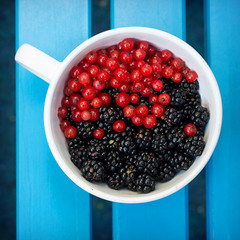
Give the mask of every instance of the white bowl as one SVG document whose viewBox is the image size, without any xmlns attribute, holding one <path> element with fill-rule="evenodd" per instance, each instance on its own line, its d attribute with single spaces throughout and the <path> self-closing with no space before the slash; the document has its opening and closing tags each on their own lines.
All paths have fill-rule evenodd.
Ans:
<svg viewBox="0 0 240 240">
<path fill-rule="evenodd" d="M 80 45 L 68 55 L 64 61 L 60 63 L 33 47 L 27 44 L 22 45 L 15 56 L 15 60 L 38 76 L 50 83 L 45 102 L 44 117 L 45 130 L 48 143 L 54 157 L 61 168 L 70 179 L 80 187 L 90 193 L 101 198 L 115 202 L 130 203 L 136 203 L 147 202 L 163 198 L 181 189 L 197 176 L 207 163 L 213 152 L 219 137 L 222 120 L 222 104 L 219 89 L 215 77 L 207 64 L 201 56 L 189 45 L 180 39 L 172 35 L 162 31 L 154 29 L 142 27 L 127 27 L 107 31 L 99 34 L 89 39 Z M 159 49 L 169 49 L 177 56 L 182 58 L 190 68 L 195 70 L 199 75 L 200 91 L 203 105 L 209 109 L 210 113 L 210 120 L 207 127 L 205 137 L 206 145 L 202 155 L 197 158 L 189 170 L 181 172 L 169 182 L 156 184 L 156 190 L 146 194 L 141 194 L 127 190 L 116 191 L 111 189 L 105 184 L 90 183 L 83 178 L 80 171 L 73 164 L 70 159 L 65 138 L 59 127 L 59 120 L 57 116 L 57 109 L 60 105 L 63 94 L 63 89 L 66 79 L 68 78 L 70 69 L 80 61 L 89 51 L 107 47 L 116 44 L 126 37 L 144 40 L 148 41 Z"/>
</svg>

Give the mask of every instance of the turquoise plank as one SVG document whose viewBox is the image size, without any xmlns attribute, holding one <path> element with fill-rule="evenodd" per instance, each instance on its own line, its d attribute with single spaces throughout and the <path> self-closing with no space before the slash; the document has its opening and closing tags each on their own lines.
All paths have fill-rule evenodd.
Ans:
<svg viewBox="0 0 240 240">
<path fill-rule="evenodd" d="M 91 205 L 90 207 L 91 199 L 89 194 L 79 188 L 71 182 L 58 166 L 51 153 L 47 143 L 44 131 L 43 116 L 44 101 L 48 86 L 48 84 L 21 67 L 16 65 L 16 87 L 17 131 L 17 237 L 19 240 L 68 239 L 91 239 Z M 48 0 L 37 1 L 33 0 L 22 0 L 16 2 L 16 48 L 25 43 L 31 44 L 60 61 L 62 61 L 67 54 L 88 37 L 91 29 L 89 20 L 90 16 L 90 1 L 84 0 L 61 1 L 55 0 L 48 1 Z"/>
<path fill-rule="evenodd" d="M 187 187 L 168 197 L 154 202 L 141 204 L 123 204 L 113 203 L 113 237 L 115 240 L 140 239 L 165 239 L 169 240 L 174 239 L 188 239 L 188 192 Z M 132 0 L 116 1 L 111 0 L 111 24 L 112 28 L 116 27 L 135 26 L 142 26 L 155 28 L 169 32 L 185 40 L 185 1 L 180 1 L 176 0 L 172 1 L 160 1 L 156 0 L 150 1 L 136 1 Z"/>
<path fill-rule="evenodd" d="M 239 143 L 240 127 L 239 129 L 240 109 L 239 95 L 240 89 L 239 81 L 240 69 L 240 64 L 239 60 L 240 52 L 239 44 L 240 40 L 240 21 L 239 17 L 240 9 L 240 2 L 237 0 L 226 1 L 222 0 L 216 1 L 205 1 L 205 18 L 207 29 L 207 51 L 208 61 L 214 73 L 219 85 L 223 103 L 223 121 L 221 135 L 218 144 L 210 162 L 209 162 L 207 169 L 207 235 L 208 239 L 239 239 L 240 235 L 239 221 L 240 211 L 239 201 L 240 197 L 239 172 L 240 166 L 239 147 Z"/>
</svg>

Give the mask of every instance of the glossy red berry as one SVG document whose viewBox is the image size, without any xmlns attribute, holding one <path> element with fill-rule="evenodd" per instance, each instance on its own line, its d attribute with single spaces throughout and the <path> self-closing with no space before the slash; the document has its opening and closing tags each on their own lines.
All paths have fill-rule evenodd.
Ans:
<svg viewBox="0 0 240 240">
<path fill-rule="evenodd" d="M 86 72 L 84 72 L 80 74 L 78 79 L 81 84 L 85 86 L 87 85 L 91 85 L 92 81 L 90 74 Z"/>
<path fill-rule="evenodd" d="M 96 89 L 94 87 L 90 86 L 87 86 L 83 88 L 82 92 L 82 96 L 87 100 L 92 100 L 96 95 Z"/>
<path fill-rule="evenodd" d="M 162 75 L 166 78 L 171 78 L 173 76 L 174 70 L 171 68 L 173 67 L 168 66 L 164 67 L 164 69 L 162 71 Z"/>
<path fill-rule="evenodd" d="M 184 67 L 182 71 L 183 76 L 186 77 L 186 74 L 191 70 L 187 67 Z"/>
<path fill-rule="evenodd" d="M 152 88 L 147 86 L 147 87 L 144 88 L 140 93 L 141 95 L 145 97 L 149 97 L 152 93 L 153 92 Z"/>
<path fill-rule="evenodd" d="M 78 66 L 74 66 L 71 70 L 70 72 L 70 76 L 73 78 L 77 78 L 77 76 L 78 76 L 82 73 L 82 69 Z"/>
<path fill-rule="evenodd" d="M 95 121 L 99 120 L 99 110 L 95 108 L 91 107 L 93 108 L 89 108 L 88 111 L 90 112 L 91 116 L 90 121 Z"/>
<path fill-rule="evenodd" d="M 146 116 L 143 120 L 143 125 L 147 128 L 152 128 L 156 126 L 157 122 L 157 121 L 156 117 L 152 115 L 150 115 Z"/>
<path fill-rule="evenodd" d="M 97 97 L 96 97 L 91 101 L 91 105 L 95 108 L 100 108 L 102 106 L 102 102 L 101 98 Z"/>
<path fill-rule="evenodd" d="M 77 78 L 75 79 L 70 79 L 68 82 L 68 87 L 69 87 L 71 91 L 76 92 L 80 90 L 81 86 L 81 84 L 80 84 L 78 79 Z"/>
<path fill-rule="evenodd" d="M 152 74 L 152 67 L 148 64 L 146 64 L 141 67 L 141 72 L 144 76 L 148 76 Z"/>
<path fill-rule="evenodd" d="M 121 132 L 125 130 L 126 126 L 125 122 L 121 120 L 116 120 L 118 121 L 114 122 L 113 126 L 113 130 L 116 132 Z"/>
<path fill-rule="evenodd" d="M 158 102 L 158 95 L 156 94 L 151 94 L 149 97 L 149 101 L 153 106 L 153 104 L 157 104 Z"/>
<path fill-rule="evenodd" d="M 143 123 L 143 118 L 140 116 L 135 115 L 135 117 L 134 115 L 131 119 L 133 124 L 137 126 L 141 126 Z"/>
<path fill-rule="evenodd" d="M 105 82 L 102 80 L 97 79 L 93 81 L 93 87 L 98 90 L 103 90 L 105 87 Z"/>
<path fill-rule="evenodd" d="M 130 100 L 129 95 L 124 92 L 120 92 L 122 93 L 119 93 L 115 101 L 116 101 L 116 104 L 121 107 L 124 107 L 128 105 Z"/>
<path fill-rule="evenodd" d="M 143 76 L 140 70 L 138 69 L 134 70 L 133 70 L 130 76 L 130 77 L 133 82 L 137 82 L 141 81 L 141 80 Z"/>
<path fill-rule="evenodd" d="M 86 58 L 87 62 L 91 64 L 95 63 L 98 59 L 98 56 L 96 52 L 94 51 L 90 51 L 86 56 Z"/>
<path fill-rule="evenodd" d="M 151 108 L 151 112 L 154 116 L 159 117 L 163 116 L 163 115 L 165 111 L 164 107 L 162 105 L 158 104 L 154 104 Z"/>
<path fill-rule="evenodd" d="M 153 90 L 157 91 L 161 91 L 163 88 L 163 84 L 161 80 L 155 80 L 152 82 L 152 86 Z"/>
<path fill-rule="evenodd" d="M 68 126 L 68 128 L 67 126 L 64 132 L 64 133 L 67 139 L 68 138 L 72 138 L 76 137 L 77 133 L 77 129 L 73 126 Z"/>
<path fill-rule="evenodd" d="M 131 51 L 133 49 L 134 45 L 134 43 L 132 39 L 128 38 L 127 38 L 123 40 L 122 43 L 122 49 L 126 51 Z"/>
<path fill-rule="evenodd" d="M 98 139 L 102 138 L 104 135 L 104 130 L 100 128 L 98 128 L 93 131 L 93 136 Z"/>
<path fill-rule="evenodd" d="M 110 53 L 113 51 L 115 51 L 117 48 L 117 46 L 115 45 L 108 47 L 107 52 Z"/>
<path fill-rule="evenodd" d="M 152 56 L 155 54 L 156 50 L 157 49 L 153 46 L 151 45 L 150 44 L 147 52 L 147 56 L 151 57 Z"/>
<path fill-rule="evenodd" d="M 138 69 L 142 69 L 140 68 L 146 64 L 147 63 L 143 60 L 139 60 L 141 61 L 137 61 L 136 66 Z"/>
<path fill-rule="evenodd" d="M 134 93 L 130 95 L 130 101 L 134 104 L 138 103 L 140 99 L 140 96 L 136 93 Z"/>
<path fill-rule="evenodd" d="M 107 53 L 106 49 L 99 49 L 98 51 L 97 49 L 97 54 L 100 55 L 104 54 L 107 55 Z"/>
<path fill-rule="evenodd" d="M 88 100 L 84 99 L 80 99 L 77 105 L 78 109 L 82 111 L 85 110 L 87 110 L 90 106 L 90 102 Z"/>
<path fill-rule="evenodd" d="M 115 78 L 112 78 L 110 81 L 111 86 L 114 88 L 119 88 L 121 86 L 121 82 Z"/>
<path fill-rule="evenodd" d="M 83 110 L 85 111 L 82 111 L 81 116 L 82 119 L 86 121 L 90 120 L 91 116 L 91 113 L 87 110 Z"/>
<path fill-rule="evenodd" d="M 110 75 L 107 71 L 103 70 L 99 72 L 98 75 L 98 79 L 105 82 L 106 81 L 110 78 Z"/>
<path fill-rule="evenodd" d="M 138 48 L 143 49 L 146 53 L 148 51 L 149 45 L 147 41 L 140 41 L 138 44 Z"/>
<path fill-rule="evenodd" d="M 74 93 L 73 92 L 67 85 L 64 89 L 64 93 L 66 96 L 70 96 Z"/>
<path fill-rule="evenodd" d="M 67 120 L 62 120 L 60 123 L 60 127 L 63 132 L 66 128 L 66 127 L 70 126 L 70 122 Z"/>
<path fill-rule="evenodd" d="M 170 64 L 173 68 L 175 71 L 181 71 L 185 66 L 185 62 L 180 58 L 175 58 L 173 59 L 172 59 Z"/>
<path fill-rule="evenodd" d="M 109 58 L 112 58 L 118 60 L 120 55 L 120 51 L 118 50 L 114 50 L 109 53 Z"/>
<path fill-rule="evenodd" d="M 128 92 L 130 90 L 130 86 L 128 82 L 121 82 L 121 84 L 119 88 L 118 88 L 120 92 Z"/>
<path fill-rule="evenodd" d="M 63 107 L 67 107 L 67 108 L 71 106 L 71 104 L 69 98 L 70 97 L 65 96 L 64 98 L 63 96 L 61 103 Z"/>
<path fill-rule="evenodd" d="M 140 105 L 136 108 L 136 113 L 138 116 L 142 116 L 143 117 L 148 115 L 149 111 L 148 107 L 145 105 L 142 104 Z"/>
<path fill-rule="evenodd" d="M 71 117 L 75 122 L 79 122 L 82 121 L 81 113 L 82 113 L 80 110 L 76 109 L 72 112 Z"/>
<path fill-rule="evenodd" d="M 172 56 L 172 55 L 171 51 L 170 51 L 166 49 L 166 50 L 161 51 L 160 53 L 160 57 L 163 61 L 167 62 L 171 60 Z"/>
<path fill-rule="evenodd" d="M 153 79 L 152 76 L 146 76 L 148 77 L 143 77 L 142 82 L 147 86 L 151 86 L 152 84 Z"/>
<path fill-rule="evenodd" d="M 90 75 L 90 76 L 94 78 L 98 76 L 99 71 L 99 67 L 96 65 L 91 65 L 90 67 L 89 65 L 88 72 Z"/>
<path fill-rule="evenodd" d="M 132 85 L 134 90 L 136 91 L 134 92 L 139 92 L 143 91 L 145 87 L 143 83 L 141 82 L 134 82 Z"/>
<path fill-rule="evenodd" d="M 196 80 L 198 77 L 197 73 L 195 71 L 191 70 L 185 75 L 187 81 L 192 82 L 196 81 Z"/>
<path fill-rule="evenodd" d="M 175 72 L 172 77 L 173 78 L 171 78 L 173 82 L 178 83 L 182 81 L 182 73 L 178 72 Z"/>
<path fill-rule="evenodd" d="M 121 52 L 119 57 L 120 61 L 121 61 L 126 64 L 128 64 L 132 62 L 133 58 L 132 54 L 125 51 L 124 51 L 122 52 Z"/>
<path fill-rule="evenodd" d="M 80 95 L 75 93 L 76 94 L 73 94 L 71 95 L 69 100 L 72 106 L 76 106 L 76 108 L 79 101 L 80 101 L 81 97 Z"/>
<path fill-rule="evenodd" d="M 105 107 L 110 105 L 111 101 L 111 98 L 109 94 L 105 93 L 101 93 L 99 96 L 102 101 L 102 106 L 106 106 Z"/>
<path fill-rule="evenodd" d="M 108 58 L 109 57 L 105 54 L 103 54 L 99 56 L 98 59 L 97 63 L 101 66 L 105 66 L 106 62 Z"/>
<path fill-rule="evenodd" d="M 144 51 L 144 50 L 140 48 L 136 50 L 135 51 L 133 55 L 134 57 L 137 61 L 142 60 L 146 57 L 146 51 Z"/>
<path fill-rule="evenodd" d="M 160 94 L 158 99 L 160 104 L 163 105 L 168 105 L 170 103 L 171 99 L 170 95 L 166 93 L 161 93 L 163 94 Z"/>
<path fill-rule="evenodd" d="M 119 67 L 115 70 L 114 74 L 115 78 L 119 80 L 120 81 L 125 81 L 125 80 L 127 77 L 128 73 L 126 69 L 124 68 Z"/>
<path fill-rule="evenodd" d="M 136 114 L 136 110 L 134 106 L 130 105 L 128 105 L 125 107 L 124 108 L 123 112 L 125 116 L 131 118 Z"/>
<path fill-rule="evenodd" d="M 160 64 L 161 66 L 162 62 L 162 59 L 160 57 L 156 56 L 153 57 L 149 59 L 151 60 L 149 61 L 150 65 L 155 64 Z"/>
<path fill-rule="evenodd" d="M 83 69 L 84 71 L 88 71 L 87 70 L 90 65 L 85 58 L 79 63 L 79 67 Z"/>
<path fill-rule="evenodd" d="M 184 130 L 185 134 L 188 136 L 194 136 L 196 134 L 197 130 L 196 126 L 194 124 L 188 123 L 190 124 L 185 125 Z"/>
<path fill-rule="evenodd" d="M 68 111 L 67 107 L 59 107 L 58 110 L 58 117 L 60 118 L 64 118 L 68 115 Z"/>
<path fill-rule="evenodd" d="M 106 67 L 110 70 L 115 70 L 118 66 L 118 60 L 117 62 L 116 58 L 109 58 L 106 62 Z"/>
</svg>

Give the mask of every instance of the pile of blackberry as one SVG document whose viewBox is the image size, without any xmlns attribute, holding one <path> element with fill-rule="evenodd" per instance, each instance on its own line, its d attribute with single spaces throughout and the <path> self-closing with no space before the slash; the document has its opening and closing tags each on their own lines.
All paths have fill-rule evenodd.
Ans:
<svg viewBox="0 0 240 240">
<path fill-rule="evenodd" d="M 64 96 L 62 104 L 58 111 L 58 115 L 61 119 L 60 126 L 66 137 L 71 161 L 79 169 L 86 180 L 92 182 L 105 183 L 111 188 L 116 190 L 125 189 L 141 193 L 148 193 L 154 190 L 156 182 L 165 182 L 171 180 L 178 172 L 188 170 L 196 158 L 201 155 L 205 147 L 204 136 L 205 129 L 210 117 L 208 109 L 202 106 L 198 80 L 196 72 L 188 69 L 180 58 L 174 58 L 169 50 L 158 51 L 143 40 L 133 49 L 133 42 L 130 38 L 122 41 L 123 46 L 113 46 L 108 49 L 103 49 L 96 52 L 92 51 L 85 56 L 87 57 L 71 70 L 71 78 L 64 90 Z M 116 79 L 108 79 L 106 67 L 112 71 Z M 117 63 L 119 67 L 113 71 L 116 55 L 123 59 Z M 131 53 L 138 62 L 122 63 L 131 59 Z M 130 80 L 122 80 L 127 71 Z M 143 66 L 138 66 L 142 56 L 144 60 Z M 124 64 L 129 67 L 123 71 Z M 85 87 L 86 80 L 90 84 Z M 150 77 L 149 71 L 154 71 Z M 98 75 L 94 75 L 100 68 Z M 106 59 L 111 61 L 105 64 Z M 122 123 L 118 125 L 114 125 L 118 122 Z M 123 100 L 120 101 L 120 94 Z M 121 80 L 123 84 L 119 85 Z"/>
</svg>

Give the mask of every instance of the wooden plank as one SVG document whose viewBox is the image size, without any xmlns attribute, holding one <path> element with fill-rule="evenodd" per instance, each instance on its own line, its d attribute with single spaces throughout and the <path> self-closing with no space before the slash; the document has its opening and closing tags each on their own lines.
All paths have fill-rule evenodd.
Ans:
<svg viewBox="0 0 240 240">
<path fill-rule="evenodd" d="M 184 239 L 188 238 L 188 192 L 187 187 L 168 197 L 154 202 L 142 204 L 123 204 L 113 203 L 113 238 L 118 240 L 137 239 Z M 185 1 L 163 1 L 154 0 L 152 1 L 136 1 L 132 0 L 116 1 L 111 0 L 111 24 L 112 28 L 116 27 L 135 26 L 142 26 L 155 28 L 169 32 L 181 38 L 185 39 Z"/>
<path fill-rule="evenodd" d="M 48 86 L 49 85 L 18 65 L 16 67 L 16 86 L 17 132 L 17 238 L 25 240 L 32 239 L 36 240 L 41 239 L 91 239 L 91 205 L 90 207 L 91 200 L 90 195 L 71 182 L 58 166 L 51 153 L 47 143 L 44 131 L 43 116 L 44 101 Z M 16 48 L 25 43 L 31 44 L 60 61 L 72 50 L 83 41 L 87 39 L 90 34 L 90 1 L 84 0 L 61 1 L 53 0 L 32 1 L 31 0 L 16 1 Z"/>
<path fill-rule="evenodd" d="M 239 46 L 240 38 L 240 23 L 239 19 L 240 7 L 240 2 L 236 0 L 227 1 L 221 0 L 216 1 L 205 1 L 205 18 L 207 29 L 207 51 L 208 61 L 214 73 L 219 85 L 223 103 L 223 123 L 220 138 L 212 158 L 207 167 L 207 235 L 208 239 L 239 239 L 240 234 L 239 221 L 240 210 L 239 203 L 240 194 L 239 175 L 240 164 L 239 151 L 239 139 L 240 131 L 239 127 L 240 109 L 239 95 L 240 89 L 238 76 L 240 75 L 240 63 L 238 59 L 240 55 L 240 50 Z"/>
</svg>

